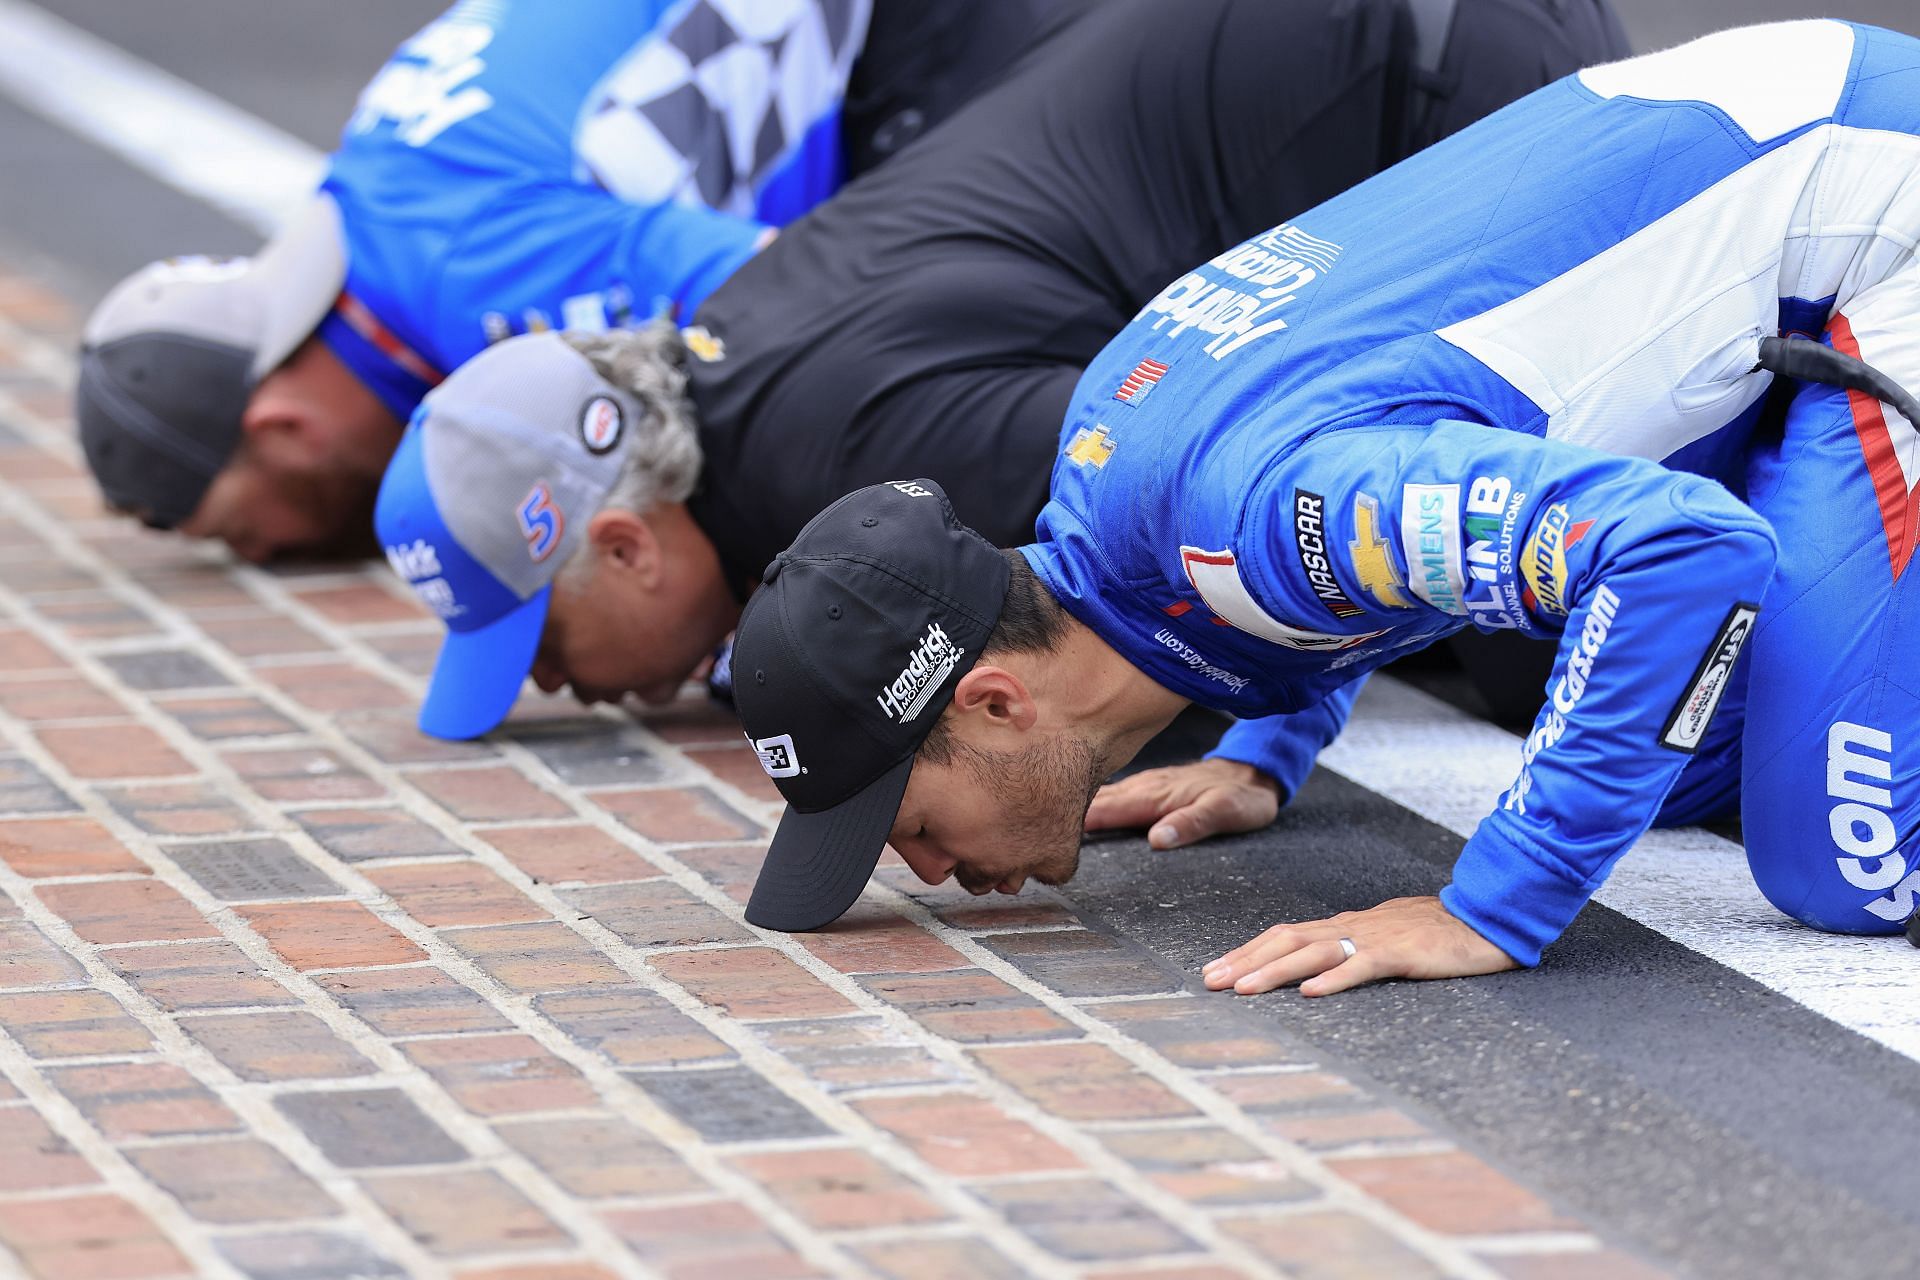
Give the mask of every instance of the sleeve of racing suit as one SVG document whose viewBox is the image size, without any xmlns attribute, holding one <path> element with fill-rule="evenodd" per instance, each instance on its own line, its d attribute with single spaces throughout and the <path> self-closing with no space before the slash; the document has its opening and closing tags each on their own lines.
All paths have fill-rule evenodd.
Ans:
<svg viewBox="0 0 1920 1280">
<path fill-rule="evenodd" d="M 1235 722 L 1206 757 L 1233 760 L 1254 766 L 1277 782 L 1283 807 L 1300 791 L 1319 753 L 1341 732 L 1363 681 L 1357 679 L 1333 691 L 1318 704 L 1298 712 Z"/>
<path fill-rule="evenodd" d="M 1429 426 L 1346 430 L 1321 435 L 1276 469 L 1286 482 L 1355 500 L 1370 494 L 1399 525 L 1399 566 L 1407 575 L 1403 626 L 1443 612 L 1487 629 L 1513 627 L 1560 642 L 1548 700 L 1523 744 L 1519 776 L 1467 842 L 1440 897 L 1449 910 L 1522 964 L 1535 965 L 1649 824 L 1704 731 L 1755 616 L 1777 554 L 1771 526 L 1715 482 L 1650 462 L 1476 424 L 1442 421 Z"/>
<path fill-rule="evenodd" d="M 643 205 L 623 200 L 595 186 L 557 184 L 516 190 L 482 208 L 458 229 L 448 250 L 434 303 L 433 341 L 446 369 L 456 367 L 487 345 L 483 317 L 492 312 L 504 316 L 516 332 L 528 329 L 528 312 L 539 311 L 552 328 L 578 327 L 579 320 L 569 321 L 569 300 L 589 304 L 610 323 L 638 323 L 662 311 L 685 324 L 700 303 L 756 252 L 767 229 L 758 222 L 709 209 L 668 202 Z"/>
</svg>

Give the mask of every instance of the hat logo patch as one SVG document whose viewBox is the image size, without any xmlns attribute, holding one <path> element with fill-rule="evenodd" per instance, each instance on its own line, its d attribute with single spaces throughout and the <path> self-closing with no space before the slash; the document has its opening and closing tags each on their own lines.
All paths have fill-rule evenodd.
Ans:
<svg viewBox="0 0 1920 1280">
<path fill-rule="evenodd" d="M 932 622 L 901 671 L 876 697 L 876 701 L 889 718 L 903 725 L 909 723 L 919 715 L 966 652 L 954 643 L 938 622 Z"/>
<path fill-rule="evenodd" d="M 623 434 L 624 416 L 617 402 L 607 396 L 595 396 L 588 401 L 582 411 L 579 425 L 580 435 L 587 449 L 595 455 L 604 455 L 617 446 Z"/>
<path fill-rule="evenodd" d="M 769 777 L 777 779 L 797 776 L 803 772 L 790 733 L 751 741 L 752 745 L 762 767 Z"/>
<path fill-rule="evenodd" d="M 536 563 L 542 562 L 549 557 L 559 544 L 564 533 L 566 523 L 564 513 L 553 503 L 549 488 L 544 480 L 534 486 L 517 510 L 520 527 L 527 543 L 530 557 Z"/>
</svg>

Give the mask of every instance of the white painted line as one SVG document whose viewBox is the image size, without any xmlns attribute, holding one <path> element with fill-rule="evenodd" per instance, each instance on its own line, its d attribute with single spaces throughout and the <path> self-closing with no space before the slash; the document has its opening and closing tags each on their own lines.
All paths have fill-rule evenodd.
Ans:
<svg viewBox="0 0 1920 1280">
<path fill-rule="evenodd" d="M 324 175 L 325 155 L 302 141 L 22 0 L 0 0 L 0 88 L 28 109 L 114 153 L 161 181 L 208 203 L 268 235 L 302 205 Z"/>
<path fill-rule="evenodd" d="M 1749 874 L 1742 846 L 1696 828 L 1651 831 L 1621 860 L 1595 900 L 1697 952 L 1846 1027 L 1920 1062 L 1920 954 L 1899 937 L 1863 938 L 1822 934 L 1790 921 L 1764 900 Z M 1322 764 L 1464 838 L 1471 834 L 1519 769 L 1519 738 L 1389 677 L 1375 677 L 1368 684 L 1344 733 L 1319 758 Z"/>
</svg>

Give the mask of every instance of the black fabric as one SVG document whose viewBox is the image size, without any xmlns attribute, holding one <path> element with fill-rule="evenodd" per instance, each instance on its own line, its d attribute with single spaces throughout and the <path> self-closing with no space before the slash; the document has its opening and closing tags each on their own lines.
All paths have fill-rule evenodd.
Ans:
<svg viewBox="0 0 1920 1280">
<path fill-rule="evenodd" d="M 894 155 L 998 80 L 1024 53 L 1101 0 L 874 0 L 866 39 L 852 72 L 842 111 L 842 139 L 850 177 L 859 177 Z"/>
<path fill-rule="evenodd" d="M 925 474 L 944 485 L 962 519 L 1001 546 L 1026 541 L 1045 497 L 1059 426 L 1081 368 L 1165 284 L 1198 262 L 1345 189 L 1393 160 L 1416 132 L 1409 111 L 1437 96 L 1411 83 L 1413 26 L 1401 0 L 1098 0 L 1083 17 L 1041 41 L 993 88 L 928 136 L 790 227 L 710 298 L 694 319 L 724 344 L 723 360 L 692 363 L 691 393 L 700 416 L 708 470 L 692 507 L 742 594 L 809 518 L 836 497 L 868 483 Z M 1558 75 L 1614 55 L 1617 24 L 1567 20 L 1590 10 L 1611 20 L 1600 0 L 1460 0 L 1454 29 L 1504 33 L 1451 39 L 1439 73 L 1453 89 L 1419 132 L 1455 127 Z"/>
</svg>

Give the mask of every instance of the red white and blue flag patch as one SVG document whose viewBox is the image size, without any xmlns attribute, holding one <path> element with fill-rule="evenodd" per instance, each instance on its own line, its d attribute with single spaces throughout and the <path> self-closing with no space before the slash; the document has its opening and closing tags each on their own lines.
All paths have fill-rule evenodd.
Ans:
<svg viewBox="0 0 1920 1280">
<path fill-rule="evenodd" d="M 1151 359 L 1143 359 L 1123 382 L 1112 398 L 1137 407 L 1142 402 L 1170 369 L 1167 364 Z"/>
</svg>

